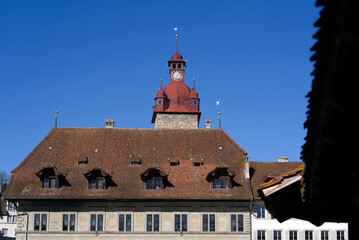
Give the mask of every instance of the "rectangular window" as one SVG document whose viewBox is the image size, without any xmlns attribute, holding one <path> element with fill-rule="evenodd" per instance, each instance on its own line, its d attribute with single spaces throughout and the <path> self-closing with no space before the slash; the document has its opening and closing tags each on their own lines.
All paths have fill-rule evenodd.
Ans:
<svg viewBox="0 0 359 240">
<path fill-rule="evenodd" d="M 97 231 L 103 231 L 103 215 L 102 214 L 98 214 L 97 217 L 98 218 L 97 221 L 98 219 L 97 226 Z"/>
<path fill-rule="evenodd" d="M 344 231 L 337 231 L 337 240 L 345 240 Z"/>
<path fill-rule="evenodd" d="M 215 215 L 214 214 L 210 214 L 210 231 L 215 231 Z"/>
<path fill-rule="evenodd" d="M 265 240 L 266 239 L 265 236 L 265 231 L 263 230 L 258 230 L 257 233 L 257 240 Z"/>
<path fill-rule="evenodd" d="M 181 231 L 186 232 L 187 230 L 187 214 L 175 214 L 175 231 Z"/>
<path fill-rule="evenodd" d="M 242 214 L 235 215 L 237 214 L 232 214 L 231 217 L 231 231 L 233 232 L 237 231 L 241 232 L 244 231 L 244 227 L 243 216 Z"/>
<path fill-rule="evenodd" d="M 119 214 L 119 231 L 131 231 L 131 214 Z"/>
<path fill-rule="evenodd" d="M 159 215 L 158 214 L 154 214 L 154 218 L 153 223 L 154 221 L 153 227 L 153 231 L 159 231 Z"/>
<path fill-rule="evenodd" d="M 47 229 L 47 214 L 41 214 L 41 231 L 46 231 Z"/>
<path fill-rule="evenodd" d="M 313 240 L 313 231 L 305 231 L 305 240 Z"/>
<path fill-rule="evenodd" d="M 90 219 L 90 231 L 103 231 L 103 214 L 91 214 Z"/>
<path fill-rule="evenodd" d="M 257 218 L 265 218 L 265 207 L 263 206 L 258 206 L 257 209 Z"/>
<path fill-rule="evenodd" d="M 34 217 L 34 231 L 46 231 L 47 229 L 47 214 L 35 214 Z M 40 218 L 41 216 L 41 220 Z"/>
<path fill-rule="evenodd" d="M 34 217 L 34 231 L 39 231 L 40 229 L 40 214 L 35 214 Z"/>
<path fill-rule="evenodd" d="M 52 189 L 56 189 L 56 178 L 54 177 L 46 177 L 48 178 L 44 178 L 43 181 L 43 188 Z"/>
<path fill-rule="evenodd" d="M 147 214 L 147 231 L 159 231 L 159 214 Z"/>
<path fill-rule="evenodd" d="M 75 214 L 63 214 L 63 231 L 75 231 Z"/>
<path fill-rule="evenodd" d="M 297 231 L 289 231 L 289 240 L 297 240 Z"/>
<path fill-rule="evenodd" d="M 203 231 L 215 231 L 215 215 L 213 214 L 203 214 L 203 223 L 202 225 Z"/>
<path fill-rule="evenodd" d="M 75 231 L 75 214 L 71 214 L 70 217 L 70 229 L 68 230 L 72 231 Z"/>
<path fill-rule="evenodd" d="M 321 240 L 329 240 L 329 231 L 321 231 Z"/>
<path fill-rule="evenodd" d="M 8 229 L 6 228 L 2 228 L 1 233 L 1 235 L 6 236 L 8 235 Z"/>
<path fill-rule="evenodd" d="M 203 231 L 208 231 L 208 214 L 204 214 L 203 216 L 203 220 L 202 225 Z"/>
<path fill-rule="evenodd" d="M 281 238 L 282 235 L 280 230 L 274 230 L 273 235 L 273 239 L 276 240 L 282 240 L 282 236 Z"/>
</svg>

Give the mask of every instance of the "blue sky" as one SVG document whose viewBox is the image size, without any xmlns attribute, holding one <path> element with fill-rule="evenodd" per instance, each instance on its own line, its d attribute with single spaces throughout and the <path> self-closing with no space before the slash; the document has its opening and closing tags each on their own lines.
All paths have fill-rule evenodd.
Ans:
<svg viewBox="0 0 359 240">
<path fill-rule="evenodd" d="M 316 41 L 312 37 L 316 30 L 313 25 L 319 15 L 319 9 L 314 6 L 314 1 L 247 1 L 243 0 L 229 1 L 72 1 L 22 1 L 2 0 L 0 4 L 0 153 L 1 168 L 9 171 L 15 168 L 47 134 L 54 127 L 54 112 L 57 106 L 59 112 L 58 127 L 104 127 L 104 119 L 115 119 L 115 126 L 127 128 L 154 128 L 151 123 L 153 100 L 163 77 L 164 85 L 169 83 L 167 61 L 175 51 L 175 36 L 174 27 L 178 27 L 179 41 L 179 51 L 188 62 L 184 82 L 192 88 L 192 79 L 196 77 L 196 89 L 201 100 L 201 118 L 200 127 L 204 128 L 204 119 L 212 119 L 212 127 L 218 127 L 216 100 L 221 100 L 222 127 L 250 156 L 252 161 L 276 161 L 278 156 L 288 156 L 290 161 L 298 161 L 306 132 L 302 125 L 306 121 L 307 101 L 305 97 L 311 86 L 313 64 L 309 60 L 311 54 L 310 49 Z"/>
</svg>

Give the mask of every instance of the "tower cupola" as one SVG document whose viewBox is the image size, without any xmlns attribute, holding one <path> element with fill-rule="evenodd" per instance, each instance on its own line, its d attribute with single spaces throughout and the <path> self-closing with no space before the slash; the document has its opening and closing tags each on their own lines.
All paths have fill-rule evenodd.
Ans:
<svg viewBox="0 0 359 240">
<path fill-rule="evenodd" d="M 198 128 L 198 124 L 200 116 L 199 107 L 199 100 L 197 91 L 195 89 L 195 79 L 193 83 L 193 89 L 190 89 L 184 82 L 184 76 L 187 60 L 183 60 L 182 56 L 178 51 L 178 35 L 176 35 L 176 52 L 172 55 L 171 60 L 168 60 L 170 83 L 162 89 L 162 78 L 161 81 L 161 86 L 156 95 L 153 111 L 152 123 L 155 123 L 155 128 L 182 128 L 180 129 L 189 128 Z"/>
</svg>

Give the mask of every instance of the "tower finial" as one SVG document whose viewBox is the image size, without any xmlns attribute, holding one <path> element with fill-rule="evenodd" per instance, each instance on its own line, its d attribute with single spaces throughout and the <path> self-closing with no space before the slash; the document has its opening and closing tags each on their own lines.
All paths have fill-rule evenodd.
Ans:
<svg viewBox="0 0 359 240">
<path fill-rule="evenodd" d="M 193 90 L 195 90 L 195 81 L 196 81 L 194 77 L 193 82 Z"/>
<path fill-rule="evenodd" d="M 176 34 L 176 51 L 178 54 L 178 34 Z"/>
<path fill-rule="evenodd" d="M 162 89 L 162 77 L 160 80 L 160 89 Z"/>
<path fill-rule="evenodd" d="M 176 34 L 176 51 L 178 54 L 178 34 Z M 178 28 L 176 27 L 175 26 L 174 31 L 176 31 L 177 33 Z"/>
</svg>

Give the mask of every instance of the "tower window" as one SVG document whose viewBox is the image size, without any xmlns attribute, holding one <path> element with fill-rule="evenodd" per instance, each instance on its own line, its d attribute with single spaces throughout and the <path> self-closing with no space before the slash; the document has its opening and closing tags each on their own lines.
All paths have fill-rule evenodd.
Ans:
<svg viewBox="0 0 359 240">
<path fill-rule="evenodd" d="M 176 68 L 176 64 L 173 63 L 172 66 L 173 70 L 174 69 Z"/>
<path fill-rule="evenodd" d="M 158 105 L 162 105 L 163 104 L 163 100 L 161 99 L 158 100 Z"/>
<path fill-rule="evenodd" d="M 181 69 L 181 64 L 178 64 L 178 69 Z"/>
<path fill-rule="evenodd" d="M 198 105 L 198 101 L 196 100 L 194 100 L 193 103 L 193 105 L 197 106 Z"/>
</svg>

